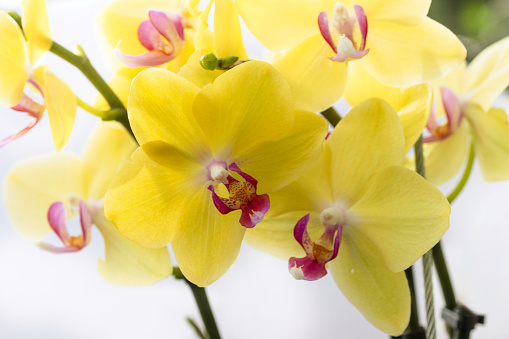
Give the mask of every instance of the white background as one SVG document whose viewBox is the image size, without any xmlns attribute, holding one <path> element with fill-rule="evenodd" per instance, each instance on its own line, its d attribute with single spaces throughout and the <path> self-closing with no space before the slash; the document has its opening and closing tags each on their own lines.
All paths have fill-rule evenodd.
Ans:
<svg viewBox="0 0 509 339">
<path fill-rule="evenodd" d="M 44 252 L 20 237 L 9 222 L 4 206 L 0 204 L 0 338 L 196 338 L 184 318 L 189 316 L 199 321 L 199 315 L 190 291 L 183 282 L 170 278 L 149 287 L 121 287 L 110 285 L 101 280 L 95 268 L 97 259 L 104 254 L 100 233 L 94 230 L 92 243 L 80 253 L 59 255 Z M 244 245 L 239 257 L 228 273 L 207 289 L 223 339 L 252 338 L 346 338 L 385 338 L 389 337 L 372 326 L 343 296 L 329 276 L 317 282 L 296 281 L 287 273 L 287 263 L 258 252 Z M 509 338 L 509 245 L 509 183 L 483 183 L 477 164 L 467 187 L 454 204 L 450 228 L 443 241 L 458 299 L 476 311 L 487 314 L 487 324 L 477 329 L 471 338 Z M 67 1 L 61 0 L 48 3 L 53 39 L 71 50 L 76 43 L 82 45 L 99 72 L 107 77 L 111 75 L 105 68 L 93 36 L 93 18 L 106 1 Z M 20 159 L 54 152 L 46 116 L 30 133 L 0 150 L 0 178 L 4 178 L 9 169 Z M 70 66 L 49 54 L 47 60 L 55 73 L 69 84 L 78 95 L 91 102 L 95 93 L 84 77 Z M 97 120 L 80 110 L 72 136 L 66 150 L 78 153 Z M 0 109 L 0 138 L 16 131 L 28 121 L 20 114 L 8 109 Z M 421 267 L 419 262 L 416 266 L 420 307 L 424 308 Z M 0 9 L 19 9 L 20 1 L 0 1 Z M 247 43 L 253 56 L 260 57 L 260 48 L 249 38 Z M 444 304 L 435 279 L 437 315 Z M 439 325 L 439 338 L 445 338 L 443 327 Z M 506 109 L 509 101 L 501 102 Z M 421 324 L 425 320 L 421 311 Z"/>
</svg>

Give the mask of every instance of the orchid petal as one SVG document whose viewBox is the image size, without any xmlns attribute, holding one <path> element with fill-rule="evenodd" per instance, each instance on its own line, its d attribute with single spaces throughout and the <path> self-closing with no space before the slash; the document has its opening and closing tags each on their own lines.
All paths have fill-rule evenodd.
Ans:
<svg viewBox="0 0 509 339">
<path fill-rule="evenodd" d="M 138 38 L 140 42 L 143 46 L 149 50 L 162 50 L 164 45 L 166 44 L 161 34 L 154 26 L 150 20 L 145 20 L 139 25 L 138 32 Z"/>
<path fill-rule="evenodd" d="M 230 56 L 237 56 L 240 60 L 244 60 L 248 58 L 243 42 L 242 37 L 238 13 L 237 12 L 233 0 L 215 0 L 214 25 L 213 37 L 214 41 L 214 50 L 219 59 Z"/>
<path fill-rule="evenodd" d="M 159 50 L 154 50 L 144 53 L 137 55 L 127 55 L 121 52 L 118 46 L 115 49 L 115 54 L 120 61 L 127 66 L 132 68 L 139 67 L 150 67 L 159 66 L 172 60 L 175 56 L 174 52 L 167 54 Z"/>
<path fill-rule="evenodd" d="M 49 51 L 53 42 L 51 36 L 48 15 L 46 5 L 46 0 L 22 0 L 22 8 L 23 12 L 22 21 L 23 31 L 27 40 L 28 51 L 30 63 L 31 65 L 35 65 L 45 52 Z"/>
<path fill-rule="evenodd" d="M 369 13 L 370 22 L 375 21 L 381 21 L 390 22 L 407 25 L 415 25 L 421 23 L 427 15 L 429 8 L 431 4 L 431 0 L 391 0 L 390 5 L 378 0 L 356 0 L 355 3 L 363 8 L 366 13 Z"/>
<path fill-rule="evenodd" d="M 40 104 L 36 102 L 27 95 L 24 92 L 22 98 L 16 106 L 12 107 L 13 110 L 23 112 L 34 118 L 26 127 L 16 133 L 6 137 L 0 140 L 0 147 L 2 147 L 22 136 L 29 131 L 39 122 L 43 115 L 46 106 Z"/>
</svg>

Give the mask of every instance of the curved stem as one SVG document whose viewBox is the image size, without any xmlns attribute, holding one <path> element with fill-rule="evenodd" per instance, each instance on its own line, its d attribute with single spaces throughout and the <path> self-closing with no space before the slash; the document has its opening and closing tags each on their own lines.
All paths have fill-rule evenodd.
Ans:
<svg viewBox="0 0 509 339">
<path fill-rule="evenodd" d="M 323 110 L 320 114 L 326 118 L 333 127 L 334 127 L 340 122 L 342 118 L 341 117 L 333 107 L 332 106 L 330 107 L 324 111 Z"/>
<path fill-rule="evenodd" d="M 100 110 L 95 107 L 91 105 L 90 105 L 78 97 L 77 98 L 78 106 L 84 110 L 100 118 L 105 121 L 114 120 L 118 115 L 122 113 L 122 110 L 120 109 Z"/>
<path fill-rule="evenodd" d="M 468 180 L 471 173 L 471 171 L 473 167 L 474 157 L 475 155 L 474 146 L 473 142 L 471 142 L 469 154 L 469 156 L 465 170 L 460 180 L 454 190 L 448 195 L 447 199 L 449 202 L 451 204 L 461 192 L 465 186 Z"/>
<path fill-rule="evenodd" d="M 197 286 L 185 278 L 181 271 L 178 267 L 173 267 L 173 273 L 176 279 L 180 279 L 185 281 L 191 289 L 192 292 L 197 304 L 209 338 L 212 339 L 219 339 L 221 338 L 215 321 L 214 316 L 207 297 L 205 289 Z"/>
</svg>

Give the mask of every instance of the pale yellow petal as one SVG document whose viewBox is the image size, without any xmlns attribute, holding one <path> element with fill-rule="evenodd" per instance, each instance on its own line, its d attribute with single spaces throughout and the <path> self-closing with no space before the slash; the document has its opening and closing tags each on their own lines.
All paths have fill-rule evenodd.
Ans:
<svg viewBox="0 0 509 339">
<path fill-rule="evenodd" d="M 331 147 L 332 155 L 331 165 L 332 183 L 335 198 L 343 200 L 346 204 L 352 204 L 360 198 L 368 187 L 369 179 L 378 171 L 387 166 L 403 164 L 404 148 L 404 137 L 401 123 L 393 108 L 381 99 L 369 99 L 354 107 L 341 121 L 328 138 L 328 143 Z"/>
<path fill-rule="evenodd" d="M 465 162 L 468 151 L 468 128 L 464 121 L 460 128 L 453 134 L 444 140 L 430 143 L 424 144 L 424 148 L 426 172 L 426 176 L 428 180 L 435 185 L 441 185 L 450 180 L 454 175 L 458 173 L 462 166 Z"/>
<path fill-rule="evenodd" d="M 471 103 L 480 105 L 487 112 L 495 100 L 509 84 L 509 36 L 488 47 L 475 58 L 468 66 L 465 81 L 465 95 Z"/>
<path fill-rule="evenodd" d="M 7 107 L 12 107 L 18 104 L 22 97 L 25 84 L 29 77 L 27 68 L 28 58 L 24 37 L 22 31 L 14 20 L 5 12 L 0 12 L 0 37 L 0 104 Z"/>
<path fill-rule="evenodd" d="M 368 24 L 374 21 L 384 21 L 401 24 L 414 25 L 420 23 L 427 14 L 432 0 L 391 0 L 387 1 L 371 0 L 354 0 L 355 3 L 362 6 L 368 18 Z"/>
<path fill-rule="evenodd" d="M 195 34 L 192 29 L 184 29 L 185 42 L 183 48 L 174 59 L 167 63 L 162 66 L 166 69 L 175 73 L 178 73 L 181 68 L 187 63 L 189 58 L 195 51 L 195 47 L 193 42 Z"/>
<path fill-rule="evenodd" d="M 201 128 L 214 154 L 220 158 L 241 152 L 265 141 L 274 140 L 279 138 L 292 128 L 294 118 L 294 114 L 289 85 L 283 77 L 269 64 L 259 61 L 250 61 L 233 68 L 216 79 L 214 83 L 204 87 L 196 97 L 193 108 L 193 112 L 197 122 Z"/>
<path fill-rule="evenodd" d="M 193 179 L 197 172 L 201 171 L 197 164 L 190 161 L 176 151 L 165 154 L 167 160 L 174 164 L 172 168 L 167 167 L 152 160 L 146 155 L 142 148 L 138 148 L 133 154 L 130 162 L 126 162 L 116 175 L 107 192 L 105 200 L 105 209 L 106 217 L 113 222 L 122 234 L 128 238 L 144 246 L 158 248 L 166 246 L 179 230 L 180 225 L 181 211 L 184 205 L 196 190 Z"/>
<path fill-rule="evenodd" d="M 153 140 L 161 140 L 176 146 L 197 158 L 208 156 L 208 147 L 192 113 L 192 105 L 199 88 L 181 77 L 169 71 L 156 68 L 151 68 L 140 73 L 132 82 L 131 91 L 128 102 L 128 113 L 130 123 L 137 140 L 140 145 Z"/>
<path fill-rule="evenodd" d="M 6 176 L 3 187 L 3 198 L 9 218 L 19 233 L 33 241 L 40 240 L 51 231 L 47 218 L 48 209 L 53 203 L 58 201 L 67 202 L 68 196 L 71 192 L 79 197 L 83 197 L 82 169 L 80 159 L 72 154 L 61 153 L 43 157 L 24 160 L 16 165 Z"/>
<path fill-rule="evenodd" d="M 53 141 L 55 147 L 57 151 L 61 150 L 67 143 L 72 132 L 76 115 L 77 101 L 76 97 L 68 85 L 51 73 L 46 65 L 37 68 L 34 73 L 37 84 L 41 87 L 44 97 L 44 101 L 47 108 Z"/>
<path fill-rule="evenodd" d="M 208 286 L 221 277 L 230 267 L 238 256 L 241 244 L 246 228 L 240 225 L 239 221 L 240 215 L 240 210 L 224 215 L 220 214 L 212 201 L 211 193 L 205 184 L 198 192 L 191 196 L 180 218 L 181 228 L 172 243 L 172 247 L 177 263 L 185 277 L 190 281 L 200 287 Z"/>
<path fill-rule="evenodd" d="M 482 172 L 483 176 L 486 181 L 497 181 L 509 179 L 509 125 L 506 113 L 503 109 L 497 108 L 491 108 L 488 112 L 484 112 L 481 107 L 469 105 L 465 112 L 466 116 L 469 121 L 472 128 L 475 150 Z"/>
<path fill-rule="evenodd" d="M 130 157 L 136 148 L 136 144 L 131 135 L 127 132 L 123 126 L 116 122 L 101 122 L 96 128 L 90 138 L 82 156 L 83 166 L 83 181 L 87 199 L 99 200 L 103 199 L 109 186 L 119 169 Z"/>
<path fill-rule="evenodd" d="M 323 111 L 331 106 L 340 99 L 345 86 L 347 73 L 346 64 L 330 60 L 329 57 L 333 57 L 334 53 L 323 37 L 319 34 L 315 34 L 296 46 L 290 50 L 277 56 L 273 64 L 276 69 L 283 74 L 290 84 L 294 101 L 295 108 L 315 112 Z"/>
<path fill-rule="evenodd" d="M 22 0 L 22 7 L 23 13 L 22 20 L 23 30 L 27 40 L 29 59 L 31 65 L 35 65 L 44 53 L 50 50 L 52 43 L 48 15 L 46 5 L 46 0 Z"/>
<path fill-rule="evenodd" d="M 357 234 L 353 228 L 346 226 L 343 231 L 343 236 L 339 251 L 338 257 L 330 263 L 330 271 L 337 285 L 348 300 L 376 327 L 382 331 L 394 336 L 401 335 L 408 325 L 410 314 L 410 292 L 404 272 L 394 273 L 387 268 L 375 246 L 362 234 Z"/>
<path fill-rule="evenodd" d="M 394 272 L 400 272 L 412 265 L 425 253 L 437 243 L 449 227 L 449 217 L 451 209 L 447 200 L 439 190 L 416 173 L 403 167 L 392 166 L 385 169 L 376 174 L 371 180 L 369 188 L 365 195 L 350 209 L 349 213 L 355 216 L 354 225 L 356 231 L 362 232 L 373 244 L 378 250 L 380 256 L 390 270 Z"/>
<path fill-rule="evenodd" d="M 247 59 L 247 53 L 243 43 L 240 25 L 239 18 L 236 8 L 232 0 L 215 0 L 214 25 L 213 37 L 214 39 L 214 49 L 218 58 L 222 58 L 230 56 L 237 56 L 241 60 Z"/>
<path fill-rule="evenodd" d="M 240 14 L 247 27 L 264 46 L 275 52 L 292 47 L 318 32 L 318 26 L 317 21 L 319 13 L 322 11 L 332 12 L 335 1 L 328 1 L 302 0 L 297 3 L 293 1 L 253 0 L 237 0 L 236 3 Z"/>
<path fill-rule="evenodd" d="M 108 282 L 117 285 L 138 286 L 151 285 L 169 276 L 172 272 L 172 267 L 170 255 L 166 247 L 157 249 L 147 248 L 140 245 L 126 238 L 120 233 L 113 223 L 106 219 L 102 210 L 93 215 L 93 220 L 95 225 L 100 231 L 104 239 L 105 250 L 104 259 L 99 259 L 97 266 L 98 271 L 102 278 Z"/>
<path fill-rule="evenodd" d="M 328 129 L 328 122 L 322 117 L 313 113 L 301 111 L 295 111 L 295 123 L 290 133 L 277 140 L 263 143 L 236 155 L 232 160 L 246 173 L 258 180 L 258 191 L 260 194 L 272 192 L 285 186 L 292 182 L 305 173 L 315 164 L 319 157 Z"/>
<path fill-rule="evenodd" d="M 212 71 L 204 69 L 200 64 L 200 60 L 203 54 L 207 54 L 206 52 L 196 51 L 189 58 L 188 62 L 182 67 L 178 73 L 178 75 L 197 86 L 203 88 L 204 86 L 214 82 L 217 77 L 224 73 L 224 71 L 216 70 Z"/>
<path fill-rule="evenodd" d="M 405 90 L 402 95 L 404 101 L 401 106 L 397 111 L 398 116 L 402 124 L 405 138 L 405 152 L 409 151 L 417 141 L 426 125 L 430 114 L 433 102 L 433 93 L 431 87 L 426 84 L 411 86 Z"/>
<path fill-rule="evenodd" d="M 300 219 L 310 212 L 302 209 L 302 211 L 295 211 L 275 217 L 265 217 L 256 227 L 246 230 L 244 241 L 257 250 L 270 254 L 283 260 L 288 260 L 292 257 L 303 257 L 306 255 L 301 246 L 294 237 L 293 233 L 295 226 Z M 320 213 L 311 213 L 307 229 L 311 239 L 316 240 L 320 238 L 324 231 L 324 227 L 319 217 Z"/>
<path fill-rule="evenodd" d="M 360 61 L 367 71 L 380 82 L 388 86 L 401 87 L 406 87 L 436 79 L 445 75 L 454 69 L 461 62 L 465 59 L 466 53 L 465 48 L 454 34 L 442 25 L 426 17 L 421 24 L 411 26 L 395 24 L 387 22 L 379 22 L 369 23 L 369 33 L 366 47 L 370 49 L 368 54 Z"/>
</svg>

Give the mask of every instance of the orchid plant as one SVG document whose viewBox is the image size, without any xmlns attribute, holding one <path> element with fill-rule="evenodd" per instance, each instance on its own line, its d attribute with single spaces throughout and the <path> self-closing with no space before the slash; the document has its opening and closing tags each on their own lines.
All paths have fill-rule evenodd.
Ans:
<svg viewBox="0 0 509 339">
<path fill-rule="evenodd" d="M 288 261 L 288 274 L 310 283 L 330 273 L 337 287 L 374 327 L 392 336 L 404 338 L 436 338 L 431 276 L 434 260 L 447 304 L 443 314 L 480 321 L 484 319 L 456 302 L 440 241 L 450 225 L 451 203 L 465 186 L 476 154 L 486 181 L 509 180 L 509 125 L 505 111 L 492 107 L 495 98 L 509 85 L 509 38 L 496 42 L 466 66 L 466 50 L 458 38 L 444 26 L 427 17 L 431 0 L 349 0 L 335 1 L 287 0 L 116 0 L 106 6 L 96 19 L 104 60 L 115 76 L 105 82 L 79 45 L 75 54 L 51 39 L 45 0 L 23 0 L 23 13 L 0 12 L 0 105 L 34 118 L 26 128 L 0 140 L 0 146 L 8 147 L 40 121 L 47 108 L 56 154 L 26 160 L 13 167 L 3 182 L 3 198 L 10 220 L 19 233 L 47 252 L 64 253 L 80 251 L 92 241 L 91 228 L 95 225 L 104 238 L 105 256 L 96 266 L 103 280 L 118 285 L 149 285 L 173 275 L 191 286 L 202 314 L 205 330 L 198 333 L 202 338 L 221 338 L 203 288 L 220 279 L 234 263 L 244 240 L 254 248 Z M 95 103 L 87 103 L 42 62 L 48 52 L 77 67 L 99 92 Z M 101 119 L 80 157 L 63 150 L 72 131 L 77 107 Z M 419 322 L 412 266 L 422 256 L 426 289 L 426 331 Z M 267 50 L 267 60 L 255 60 L 247 54 L 240 19 Z M 452 180 L 466 162 L 465 171 L 456 189 L 446 198 L 436 186 Z M 445 317 L 451 338 L 462 338 L 463 329 Z M 81 235 L 69 235 L 68 220 L 79 218 Z M 333 107 L 342 98 L 352 110 L 339 114 Z M 46 237 L 54 232 L 60 244 L 49 243 Z M 31 213 L 26 213 L 25 202 L 30 201 Z M 168 243 L 177 261 L 171 261 Z"/>
</svg>

